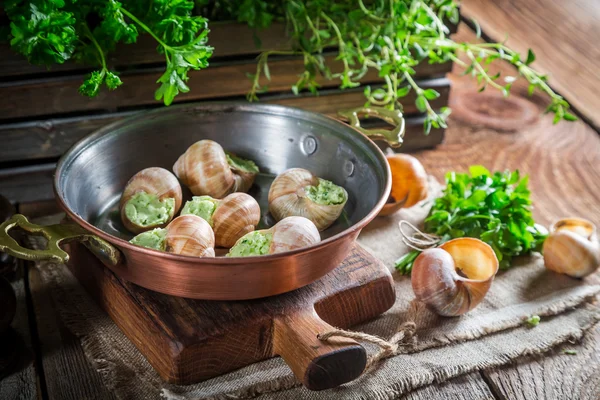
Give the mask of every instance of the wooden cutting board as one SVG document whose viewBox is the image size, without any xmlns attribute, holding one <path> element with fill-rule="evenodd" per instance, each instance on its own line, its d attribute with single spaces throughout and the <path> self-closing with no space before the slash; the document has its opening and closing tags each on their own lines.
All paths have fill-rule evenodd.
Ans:
<svg viewBox="0 0 600 400">
<path fill-rule="evenodd" d="M 336 327 L 347 328 L 376 317 L 391 307 L 396 299 L 391 275 L 383 264 L 357 245 L 341 265 L 326 276 L 310 285 L 292 292 L 267 298 L 245 301 L 215 301 L 195 300 L 169 296 L 148 290 L 122 280 L 107 269 L 82 245 L 72 242 L 66 249 L 71 256 L 68 267 L 92 296 L 147 359 L 165 381 L 177 384 L 195 383 L 277 355 L 281 355 L 299 379 L 310 389 L 319 390 L 334 387 L 359 377 L 365 367 L 366 355 L 364 348 L 352 340 L 341 338 L 332 344 L 321 342 L 316 335 Z"/>
</svg>

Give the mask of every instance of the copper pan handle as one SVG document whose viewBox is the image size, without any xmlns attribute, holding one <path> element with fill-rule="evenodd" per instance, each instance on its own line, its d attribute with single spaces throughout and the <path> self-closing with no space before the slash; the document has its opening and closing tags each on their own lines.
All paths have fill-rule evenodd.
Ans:
<svg viewBox="0 0 600 400">
<path fill-rule="evenodd" d="M 302 310 L 290 315 L 280 316 L 275 319 L 273 339 L 274 352 L 282 357 L 305 387 L 311 390 L 322 390 L 336 387 L 353 380 L 360 376 L 365 369 L 367 358 L 365 349 L 354 340 L 346 338 L 339 338 L 326 342 L 320 341 L 316 335 L 335 329 L 322 320 L 311 306 L 311 310 Z"/>
<path fill-rule="evenodd" d="M 360 107 L 352 109 L 339 111 L 338 115 L 350 125 L 373 140 L 383 140 L 387 142 L 390 147 L 397 148 L 402 145 L 405 131 L 405 121 L 400 110 L 391 110 L 381 107 L 371 107 Z M 360 115 L 365 115 L 381 119 L 392 125 L 393 129 L 368 129 L 361 127 L 360 120 Z"/>
<path fill-rule="evenodd" d="M 60 244 L 76 240 L 80 241 L 102 260 L 110 265 L 117 265 L 119 261 L 120 255 L 119 251 L 109 243 L 98 237 L 91 234 L 78 225 L 72 223 L 68 223 L 45 226 L 37 225 L 29 222 L 25 216 L 21 214 L 15 214 L 0 225 L 0 251 L 4 252 L 17 258 L 34 261 L 45 260 L 51 260 L 61 263 L 66 263 L 69 259 L 69 254 L 60 248 Z M 9 233 L 14 227 L 19 227 L 24 231 L 31 234 L 40 234 L 48 240 L 47 248 L 42 250 L 35 250 L 26 248 L 20 245 Z"/>
</svg>

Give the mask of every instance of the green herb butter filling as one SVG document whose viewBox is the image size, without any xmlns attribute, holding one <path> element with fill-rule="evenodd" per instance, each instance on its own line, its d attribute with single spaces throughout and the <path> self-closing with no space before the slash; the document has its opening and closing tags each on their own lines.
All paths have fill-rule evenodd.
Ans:
<svg viewBox="0 0 600 400">
<path fill-rule="evenodd" d="M 202 218 L 206 221 L 212 226 L 212 217 L 217 207 L 218 202 L 210 196 L 194 196 L 191 200 L 186 202 L 181 212 L 181 215 L 187 215 L 191 214 Z"/>
<path fill-rule="evenodd" d="M 230 153 L 226 153 L 227 161 L 231 168 L 241 171 L 245 172 L 254 173 L 259 173 L 259 169 L 257 165 L 251 160 L 247 160 L 236 156 Z"/>
<path fill-rule="evenodd" d="M 227 255 L 229 257 L 235 257 L 256 256 L 269 254 L 269 251 L 272 240 L 272 234 L 268 233 L 263 233 L 259 231 L 254 231 L 245 235 L 237 241 L 235 245 L 232 247 Z"/>
<path fill-rule="evenodd" d="M 169 198 L 161 200 L 155 195 L 144 192 L 140 192 L 133 195 L 131 199 L 125 204 L 125 213 L 127 218 L 134 224 L 143 227 L 149 227 L 164 224 L 173 216 L 175 204 L 175 199 Z"/>
<path fill-rule="evenodd" d="M 140 246 L 153 249 L 158 250 L 164 251 L 165 245 L 165 238 L 167 231 L 163 228 L 157 228 L 152 230 L 141 233 L 134 237 L 130 242 L 131 243 Z"/>
<path fill-rule="evenodd" d="M 319 178 L 319 184 L 316 186 L 308 186 L 304 188 L 307 196 L 309 199 L 318 204 L 327 205 L 337 205 L 345 203 L 347 199 L 347 194 L 343 188 L 334 184 L 333 182 Z"/>
</svg>

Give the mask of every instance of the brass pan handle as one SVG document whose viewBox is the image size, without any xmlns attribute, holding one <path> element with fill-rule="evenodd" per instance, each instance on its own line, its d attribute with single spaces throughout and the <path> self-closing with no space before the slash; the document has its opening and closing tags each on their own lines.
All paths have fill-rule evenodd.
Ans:
<svg viewBox="0 0 600 400">
<path fill-rule="evenodd" d="M 120 252 L 108 242 L 96 236 L 91 234 L 78 225 L 70 223 L 42 226 L 30 223 L 24 215 L 16 214 L 0 225 L 0 250 L 20 259 L 35 261 L 44 260 L 51 260 L 61 263 L 67 263 L 70 255 L 60 248 L 60 244 L 76 240 L 80 241 L 105 262 L 111 265 L 117 265 L 120 258 Z M 33 234 L 40 234 L 48 240 L 47 248 L 42 250 L 35 250 L 26 248 L 20 245 L 14 238 L 9 235 L 9 231 L 16 227 L 18 227 L 27 232 Z"/>
<path fill-rule="evenodd" d="M 359 107 L 354 109 L 338 111 L 338 115 L 348 122 L 351 126 L 355 128 L 365 135 L 374 140 L 380 139 L 386 141 L 390 147 L 396 148 L 402 146 L 405 129 L 405 121 L 400 110 L 391 110 L 380 107 Z M 384 129 L 368 129 L 361 127 L 359 118 L 361 114 L 379 118 L 394 126 L 392 130 Z"/>
</svg>

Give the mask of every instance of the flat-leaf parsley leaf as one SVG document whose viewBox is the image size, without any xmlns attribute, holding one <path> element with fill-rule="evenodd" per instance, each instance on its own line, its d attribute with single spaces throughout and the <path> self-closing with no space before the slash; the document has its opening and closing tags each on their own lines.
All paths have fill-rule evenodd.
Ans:
<svg viewBox="0 0 600 400">
<path fill-rule="evenodd" d="M 500 268 L 505 269 L 510 267 L 513 258 L 540 249 L 547 235 L 546 229 L 535 222 L 532 216 L 530 192 L 528 188 L 528 176 L 521 177 L 519 170 L 492 173 L 482 166 L 470 166 L 470 173 L 449 172 L 446 176 L 446 187 L 440 197 L 436 199 L 425 221 L 424 228 L 426 232 L 440 237 L 440 243 L 459 237 L 472 237 L 481 239 L 492 247 L 500 263 Z M 413 261 L 420 252 L 413 251 L 396 261 L 396 268 L 403 273 L 410 273 Z"/>
</svg>

